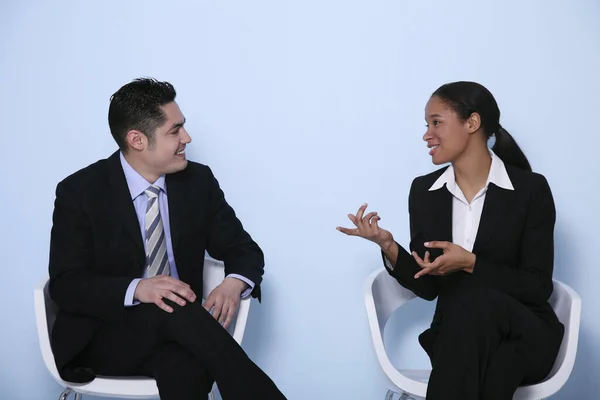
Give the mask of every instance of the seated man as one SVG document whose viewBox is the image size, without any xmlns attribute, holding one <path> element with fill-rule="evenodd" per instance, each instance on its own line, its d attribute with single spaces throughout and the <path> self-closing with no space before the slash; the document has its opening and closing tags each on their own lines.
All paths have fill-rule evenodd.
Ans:
<svg viewBox="0 0 600 400">
<path fill-rule="evenodd" d="M 56 364 L 63 379 L 72 382 L 89 382 L 95 375 L 122 376 L 141 375 L 156 378 L 161 400 L 198 399 L 207 395 L 215 381 L 224 399 L 286 399 L 271 379 L 253 363 L 225 329 L 232 319 L 241 298 L 251 295 L 259 299 L 264 263 L 262 251 L 245 230 L 226 200 L 211 170 L 206 166 L 186 160 L 185 148 L 192 140 L 184 126 L 185 119 L 175 99 L 176 92 L 171 84 L 150 79 L 137 79 L 120 88 L 111 98 L 108 116 L 111 133 L 120 149 L 107 159 L 98 161 L 63 180 L 57 187 L 50 250 L 50 296 L 60 308 L 52 334 L 52 343 Z M 225 263 L 226 277 L 201 305 L 205 251 Z"/>
</svg>

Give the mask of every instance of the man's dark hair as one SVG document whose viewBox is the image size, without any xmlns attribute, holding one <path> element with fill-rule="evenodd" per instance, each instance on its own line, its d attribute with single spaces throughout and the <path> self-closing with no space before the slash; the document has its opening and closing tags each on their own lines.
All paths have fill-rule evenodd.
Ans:
<svg viewBox="0 0 600 400">
<path fill-rule="evenodd" d="M 175 100 L 176 92 L 173 86 L 167 82 L 162 82 L 152 78 L 138 78 L 123 86 L 111 96 L 108 117 L 109 126 L 113 137 L 122 151 L 126 153 L 128 149 L 127 140 L 127 133 L 132 130 L 137 130 L 141 132 L 147 137 L 150 146 L 154 145 L 154 134 L 157 128 L 164 124 L 166 117 L 161 107 Z"/>
</svg>

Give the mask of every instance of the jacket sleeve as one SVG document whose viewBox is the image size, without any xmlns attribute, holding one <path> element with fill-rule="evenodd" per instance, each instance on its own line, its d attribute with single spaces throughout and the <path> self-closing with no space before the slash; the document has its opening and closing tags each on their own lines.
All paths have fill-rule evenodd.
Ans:
<svg viewBox="0 0 600 400">
<path fill-rule="evenodd" d="M 416 182 L 418 178 L 412 181 L 409 197 L 409 207 L 410 229 L 411 238 L 410 247 L 411 252 L 408 251 L 398 244 L 398 258 L 393 268 L 386 262 L 384 257 L 384 264 L 389 273 L 404 287 L 410 290 L 418 296 L 427 300 L 433 300 L 438 296 L 439 288 L 439 276 L 429 275 L 425 275 L 415 280 L 414 275 L 421 270 L 421 268 L 410 253 L 415 250 L 420 257 L 424 258 L 425 249 L 423 245 L 424 241 L 424 234 L 422 225 L 419 220 L 416 210 Z"/>
<path fill-rule="evenodd" d="M 82 194 L 74 185 L 67 185 L 64 180 L 57 186 L 50 243 L 49 270 L 50 279 L 49 290 L 52 300 L 62 309 L 68 312 L 109 319 L 119 317 L 124 311 L 124 299 L 127 288 L 131 281 L 130 277 L 117 277 L 104 275 L 94 267 L 93 234 L 89 219 L 84 212 L 81 202 Z"/>
<path fill-rule="evenodd" d="M 526 221 L 521 240 L 520 253 L 520 259 L 517 265 L 506 265 L 481 255 L 477 255 L 473 273 L 473 277 L 478 283 L 501 291 L 513 297 L 526 304 L 540 304 L 546 302 L 552 293 L 553 289 L 552 279 L 554 256 L 554 230 L 556 215 L 555 206 L 551 190 L 546 179 L 540 175 L 535 175 L 536 180 L 531 199 L 528 205 Z"/>
<path fill-rule="evenodd" d="M 252 281 L 255 285 L 251 295 L 260 299 L 260 285 L 264 271 L 264 254 L 258 245 L 244 229 L 242 224 L 236 215 L 233 209 L 227 202 L 217 180 L 208 168 L 209 176 L 210 209 L 209 214 L 209 228 L 207 244 L 207 250 L 211 257 L 223 261 L 225 266 L 225 275 L 238 274 Z"/>
</svg>

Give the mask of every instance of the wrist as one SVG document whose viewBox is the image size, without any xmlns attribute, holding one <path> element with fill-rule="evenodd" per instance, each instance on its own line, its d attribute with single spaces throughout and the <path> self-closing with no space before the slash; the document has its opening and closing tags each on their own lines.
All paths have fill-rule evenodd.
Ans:
<svg viewBox="0 0 600 400">
<path fill-rule="evenodd" d="M 468 258 L 466 268 L 465 266 L 464 270 L 469 273 L 473 273 L 474 268 L 476 260 L 476 255 L 473 253 L 469 253 L 469 257 Z"/>
<path fill-rule="evenodd" d="M 383 252 L 386 253 L 390 251 L 393 245 L 394 247 L 395 243 L 395 242 L 392 237 L 392 239 L 386 241 L 379 244 L 380 247 Z"/>
<path fill-rule="evenodd" d="M 230 277 L 225 279 L 230 279 L 235 286 L 239 289 L 240 295 L 248 288 L 249 288 L 249 285 L 245 282 L 242 280 L 235 277 Z"/>
</svg>

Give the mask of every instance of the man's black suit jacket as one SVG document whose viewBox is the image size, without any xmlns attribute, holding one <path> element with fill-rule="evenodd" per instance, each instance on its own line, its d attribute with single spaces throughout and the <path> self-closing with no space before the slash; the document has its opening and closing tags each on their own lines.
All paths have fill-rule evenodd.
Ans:
<svg viewBox="0 0 600 400">
<path fill-rule="evenodd" d="M 107 159 L 99 161 L 66 178 L 57 185 L 50 249 L 49 270 L 50 277 L 49 290 L 50 296 L 60 309 L 52 333 L 51 340 L 57 366 L 62 378 L 72 382 L 87 382 L 94 378 L 93 371 L 77 365 L 76 358 L 102 324 L 124 318 L 125 310 L 124 303 L 125 293 L 131 281 L 143 275 L 146 259 L 139 224 L 117 151 Z M 264 259 L 262 251 L 245 230 L 228 203 L 209 167 L 189 161 L 186 169 L 166 176 L 172 244 L 179 277 L 201 298 L 203 285 L 203 265 L 206 250 L 214 258 L 224 261 L 226 274 L 239 274 L 256 283 L 252 295 L 260 299 L 260 285 L 263 273 Z"/>
<path fill-rule="evenodd" d="M 428 300 L 438 299 L 431 329 L 435 331 L 443 321 L 445 312 L 464 293 L 473 288 L 483 287 L 497 290 L 513 297 L 526 306 L 542 320 L 549 322 L 558 335 L 562 335 L 562 327 L 548 302 L 553 290 L 554 232 L 556 213 L 552 194 L 546 179 L 542 175 L 505 165 L 515 190 L 507 190 L 490 183 L 487 191 L 479 227 L 473 249 L 476 261 L 472 274 L 461 271 L 442 276 L 426 275 L 414 280 L 414 275 L 421 269 L 408 251 L 399 246 L 399 254 L 393 270 L 388 269 L 389 273 L 418 296 Z M 426 250 L 424 243 L 428 241 L 452 241 L 452 196 L 445 186 L 435 190 L 428 190 L 447 168 L 443 168 L 430 174 L 416 178 L 412 184 L 409 197 L 410 226 L 411 236 L 410 249 L 423 257 Z M 431 254 L 434 259 L 442 254 L 442 250 L 432 250 Z"/>
</svg>

